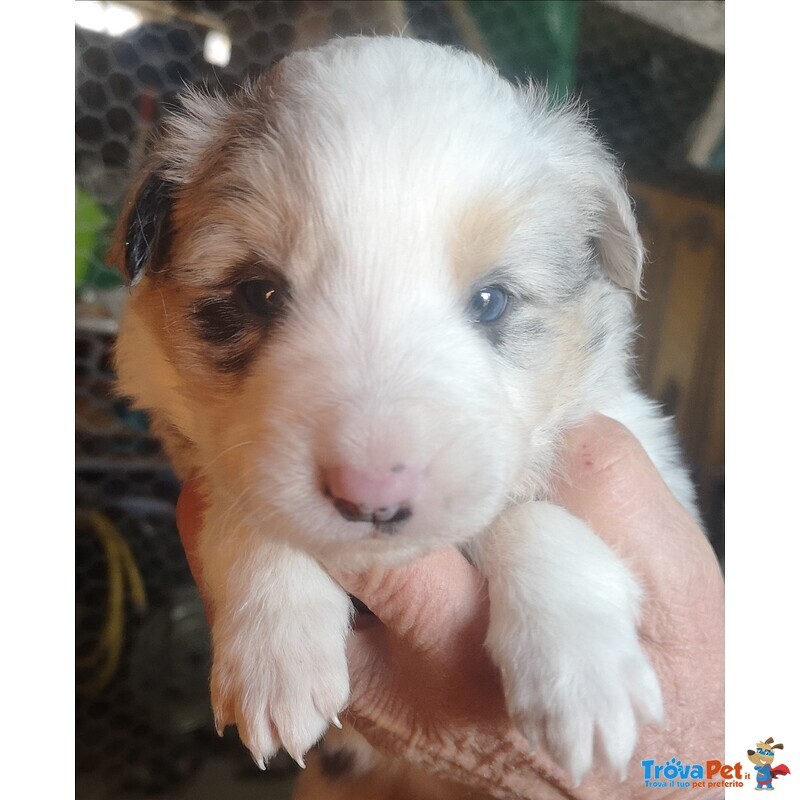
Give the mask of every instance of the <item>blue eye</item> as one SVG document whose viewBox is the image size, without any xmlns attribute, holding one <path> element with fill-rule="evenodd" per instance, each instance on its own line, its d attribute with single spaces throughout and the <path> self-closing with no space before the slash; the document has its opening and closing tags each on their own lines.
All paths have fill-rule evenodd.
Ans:
<svg viewBox="0 0 800 800">
<path fill-rule="evenodd" d="M 236 294 L 240 302 L 247 310 L 261 317 L 270 317 L 284 310 L 287 297 L 286 287 L 280 281 L 267 279 L 258 279 L 244 282 L 236 286 Z"/>
<path fill-rule="evenodd" d="M 508 294 L 502 288 L 495 286 L 488 286 L 474 293 L 469 302 L 469 314 L 472 321 L 479 323 L 491 323 L 499 319 L 505 313 L 508 303 Z"/>
</svg>

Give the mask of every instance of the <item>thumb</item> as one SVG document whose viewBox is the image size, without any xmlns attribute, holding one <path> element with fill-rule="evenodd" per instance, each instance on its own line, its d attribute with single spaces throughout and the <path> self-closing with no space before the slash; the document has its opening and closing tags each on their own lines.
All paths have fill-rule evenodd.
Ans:
<svg viewBox="0 0 800 800">
<path fill-rule="evenodd" d="M 555 488 L 558 501 L 572 513 L 582 519 L 623 557 L 640 579 L 651 598 L 659 598 L 673 608 L 681 586 L 687 596 L 696 596 L 698 584 L 714 592 L 722 592 L 721 575 L 716 557 L 707 538 L 693 516 L 675 497 L 638 440 L 621 423 L 598 415 L 567 434 L 565 453 L 565 471 Z M 659 531 L 659 536 L 648 535 L 649 531 Z"/>
<path fill-rule="evenodd" d="M 201 595 L 209 623 L 213 622 L 213 610 L 203 577 L 197 542 L 203 523 L 206 509 L 205 488 L 201 478 L 193 476 L 183 486 L 177 502 L 176 511 L 176 524 L 192 576 Z"/>
<path fill-rule="evenodd" d="M 364 603 L 394 635 L 413 640 L 415 646 L 425 649 L 445 648 L 450 640 L 459 636 L 465 628 L 484 623 L 486 593 L 482 579 L 472 565 L 455 549 L 450 548 L 430 553 L 407 565 L 392 569 L 376 567 L 359 574 L 333 570 L 331 574 L 345 589 Z"/>
</svg>

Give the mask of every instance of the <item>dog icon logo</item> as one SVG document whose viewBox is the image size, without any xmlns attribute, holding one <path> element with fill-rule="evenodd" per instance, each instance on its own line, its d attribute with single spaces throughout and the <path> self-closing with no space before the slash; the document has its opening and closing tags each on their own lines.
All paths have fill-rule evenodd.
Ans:
<svg viewBox="0 0 800 800">
<path fill-rule="evenodd" d="M 771 737 L 762 742 L 757 742 L 755 750 L 747 750 L 748 759 L 754 764 L 757 777 L 757 783 L 756 790 L 773 790 L 772 779 L 790 774 L 789 768 L 784 764 L 772 767 L 775 755 L 775 750 L 783 750 L 785 746 L 781 743 L 774 743 L 774 739 Z"/>
</svg>

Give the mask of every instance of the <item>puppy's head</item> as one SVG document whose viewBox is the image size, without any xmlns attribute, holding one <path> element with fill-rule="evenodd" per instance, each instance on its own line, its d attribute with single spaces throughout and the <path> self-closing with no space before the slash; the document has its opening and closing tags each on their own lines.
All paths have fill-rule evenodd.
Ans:
<svg viewBox="0 0 800 800">
<path fill-rule="evenodd" d="M 773 763 L 775 755 L 775 750 L 785 748 L 782 743 L 774 744 L 774 739 L 771 737 L 763 742 L 757 742 L 757 750 L 747 750 L 748 759 L 759 767 Z"/>
<path fill-rule="evenodd" d="M 472 55 L 404 39 L 345 39 L 293 56 L 230 100 L 191 94 L 182 113 L 171 121 L 120 222 L 116 254 L 134 287 L 117 349 L 121 388 L 153 413 L 183 459 L 183 471 L 203 470 L 217 499 L 264 530 L 353 563 L 379 555 L 405 557 L 429 547 L 462 542 L 486 526 L 510 498 L 543 494 L 558 430 L 623 384 L 630 326 L 630 295 L 639 289 L 643 250 L 618 169 L 575 107 L 555 107 L 534 87 L 516 88 Z"/>
</svg>

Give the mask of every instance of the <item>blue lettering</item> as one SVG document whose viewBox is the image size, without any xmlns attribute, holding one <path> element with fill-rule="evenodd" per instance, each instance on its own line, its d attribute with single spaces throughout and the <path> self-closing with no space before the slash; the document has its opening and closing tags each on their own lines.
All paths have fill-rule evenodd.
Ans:
<svg viewBox="0 0 800 800">
<path fill-rule="evenodd" d="M 656 764 L 653 759 L 640 761 L 643 771 L 643 780 L 648 781 L 658 780 L 667 781 L 673 781 L 678 778 L 684 781 L 690 779 L 699 780 L 705 778 L 705 770 L 703 764 L 684 764 L 678 758 L 674 758 L 662 764 Z"/>
</svg>

